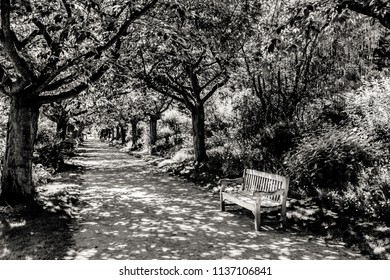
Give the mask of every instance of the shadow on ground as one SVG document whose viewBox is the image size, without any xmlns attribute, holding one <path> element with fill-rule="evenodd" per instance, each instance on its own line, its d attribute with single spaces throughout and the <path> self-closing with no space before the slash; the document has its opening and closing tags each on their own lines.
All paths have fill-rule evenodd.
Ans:
<svg viewBox="0 0 390 280">
<path fill-rule="evenodd" d="M 8 217 L 2 220 L 0 227 L 0 260 L 17 260 L 40 259 L 54 260 L 57 259 L 63 259 L 69 249 L 74 243 L 72 228 L 73 221 L 61 213 L 54 213 L 50 211 L 40 210 L 32 214 L 29 208 L 29 214 L 24 213 L 20 215 L 13 213 L 12 217 Z"/>
<path fill-rule="evenodd" d="M 261 232 L 255 232 L 252 217 L 235 210 L 228 212 L 220 212 L 217 198 L 196 188 L 189 182 L 160 172 L 140 159 L 136 159 L 98 142 L 88 142 L 80 151 L 80 157 L 73 159 L 74 163 L 83 165 L 86 171 L 82 176 L 83 183 L 80 192 L 80 209 L 73 237 L 75 244 L 68 251 L 63 259 L 365 259 L 361 255 L 345 247 L 343 243 L 327 242 L 323 238 L 318 238 L 290 230 L 284 232 L 277 230 L 277 224 L 273 223 L 266 224 Z"/>
<path fill-rule="evenodd" d="M 78 199 L 80 188 L 80 169 L 76 166 L 67 166 L 67 171 L 59 174 L 54 181 L 37 188 L 37 197 L 36 204 L 28 206 L 20 205 L 14 207 L 6 206 L 0 208 L 0 259 L 8 260 L 45 259 L 49 260 L 64 259 L 68 251 L 75 244 L 73 230 L 76 219 Z"/>
</svg>

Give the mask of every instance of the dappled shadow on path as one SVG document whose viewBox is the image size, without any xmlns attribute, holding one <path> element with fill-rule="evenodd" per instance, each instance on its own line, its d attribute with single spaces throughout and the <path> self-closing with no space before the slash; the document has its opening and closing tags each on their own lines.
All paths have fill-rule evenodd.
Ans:
<svg viewBox="0 0 390 280">
<path fill-rule="evenodd" d="M 17 260 L 40 259 L 54 260 L 64 258 L 69 248 L 74 245 L 73 240 L 72 226 L 73 222 L 69 217 L 63 215 L 63 213 L 57 213 L 40 209 L 34 213 L 34 210 L 28 209 L 29 213 L 21 215 L 13 214 L 13 216 L 1 221 L 0 226 L 0 260 Z"/>
<path fill-rule="evenodd" d="M 74 234 L 75 246 L 67 252 L 65 259 L 358 259 L 363 257 L 345 248 L 342 244 L 330 244 L 319 238 L 313 238 L 294 232 L 281 232 L 270 226 L 263 227 L 263 231 L 255 232 L 252 217 L 247 215 L 238 215 L 231 212 L 220 212 L 218 201 L 212 194 L 203 192 L 188 182 L 160 172 L 139 159 L 134 158 L 113 148 L 106 148 L 106 144 L 95 142 L 88 142 L 80 150 L 80 156 L 73 161 L 84 166 L 83 183 L 80 192 L 80 206 L 79 221 Z"/>
</svg>

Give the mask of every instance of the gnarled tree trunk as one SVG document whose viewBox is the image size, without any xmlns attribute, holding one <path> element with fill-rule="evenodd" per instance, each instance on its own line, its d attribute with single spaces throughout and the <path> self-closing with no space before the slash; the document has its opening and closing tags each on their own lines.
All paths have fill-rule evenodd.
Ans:
<svg viewBox="0 0 390 280">
<path fill-rule="evenodd" d="M 39 105 L 35 104 L 31 100 L 27 101 L 20 98 L 12 98 L 7 129 L 8 130 L 6 147 L 1 182 L 2 182 L 1 199 L 11 205 L 30 203 L 34 200 L 34 188 L 32 180 L 32 163 L 34 144 L 37 132 L 39 113 Z"/>
</svg>

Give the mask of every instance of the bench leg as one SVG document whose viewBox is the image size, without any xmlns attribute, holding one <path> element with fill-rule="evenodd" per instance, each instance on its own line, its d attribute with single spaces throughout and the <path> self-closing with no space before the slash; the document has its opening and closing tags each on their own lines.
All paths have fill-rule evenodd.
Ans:
<svg viewBox="0 0 390 280">
<path fill-rule="evenodd" d="M 256 203 L 255 208 L 255 210 L 253 214 L 254 214 L 255 218 L 255 229 L 256 231 L 260 231 L 261 227 L 261 216 L 260 205 Z"/>
<path fill-rule="evenodd" d="M 281 214 L 281 222 L 283 229 L 286 225 L 286 206 L 284 205 L 282 205 Z"/>
<path fill-rule="evenodd" d="M 223 197 L 223 193 L 221 191 L 220 193 L 220 209 L 221 211 L 225 211 L 225 206 Z"/>
</svg>

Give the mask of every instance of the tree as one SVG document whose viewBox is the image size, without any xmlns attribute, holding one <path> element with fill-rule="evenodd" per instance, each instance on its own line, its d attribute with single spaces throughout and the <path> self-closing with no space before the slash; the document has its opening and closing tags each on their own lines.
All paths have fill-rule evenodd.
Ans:
<svg viewBox="0 0 390 280">
<path fill-rule="evenodd" d="M 143 96 L 144 101 L 146 106 L 145 110 L 145 114 L 149 119 L 149 151 L 152 155 L 154 152 L 154 147 L 156 144 L 158 135 L 157 134 L 157 124 L 158 120 L 160 120 L 163 113 L 168 110 L 172 103 L 172 99 L 164 95 L 159 94 L 152 91 L 146 91 Z"/>
<path fill-rule="evenodd" d="M 56 138 L 60 140 L 65 140 L 68 132 L 69 123 L 72 119 L 84 117 L 88 116 L 95 113 L 94 106 L 92 100 L 88 100 L 88 96 L 83 96 L 83 101 L 79 98 L 72 98 L 58 102 L 43 105 L 42 109 L 42 113 L 50 120 L 56 123 Z M 80 120 L 79 120 L 79 122 L 85 122 Z"/>
<path fill-rule="evenodd" d="M 0 93 L 11 97 L 11 102 L 7 132 L 7 141 L 3 167 L 1 199 L 13 204 L 31 202 L 34 198 L 34 190 L 32 184 L 32 158 L 34 141 L 37 131 L 39 109 L 42 105 L 67 99 L 76 96 L 88 88 L 89 84 L 98 80 L 109 68 L 111 63 L 117 59 L 121 43 L 120 38 L 126 35 L 131 24 L 155 6 L 157 0 L 124 1 L 109 0 L 97 2 L 93 1 L 84 1 L 70 2 L 66 0 L 61 0 L 47 2 L 24 0 L 2 0 L 0 7 L 1 13 L 0 48 Z"/>
<path fill-rule="evenodd" d="M 228 1 L 191 1 L 181 0 L 171 4 L 166 4 L 167 16 L 156 15 L 152 31 L 146 31 L 142 41 L 138 44 L 140 67 L 143 70 L 137 73 L 137 77 L 144 81 L 146 86 L 178 102 L 188 110 L 192 118 L 192 126 L 195 163 L 200 164 L 208 160 L 205 145 L 205 112 L 204 107 L 207 101 L 220 89 L 228 83 L 230 75 L 237 63 L 237 54 L 246 37 L 246 30 L 249 14 L 249 1 L 232 0 Z"/>
<path fill-rule="evenodd" d="M 390 2 L 387 0 L 338 0 L 339 8 L 340 13 L 343 9 L 347 8 L 355 12 L 366 15 L 374 19 L 377 19 L 382 25 L 388 29 L 390 29 Z"/>
</svg>

